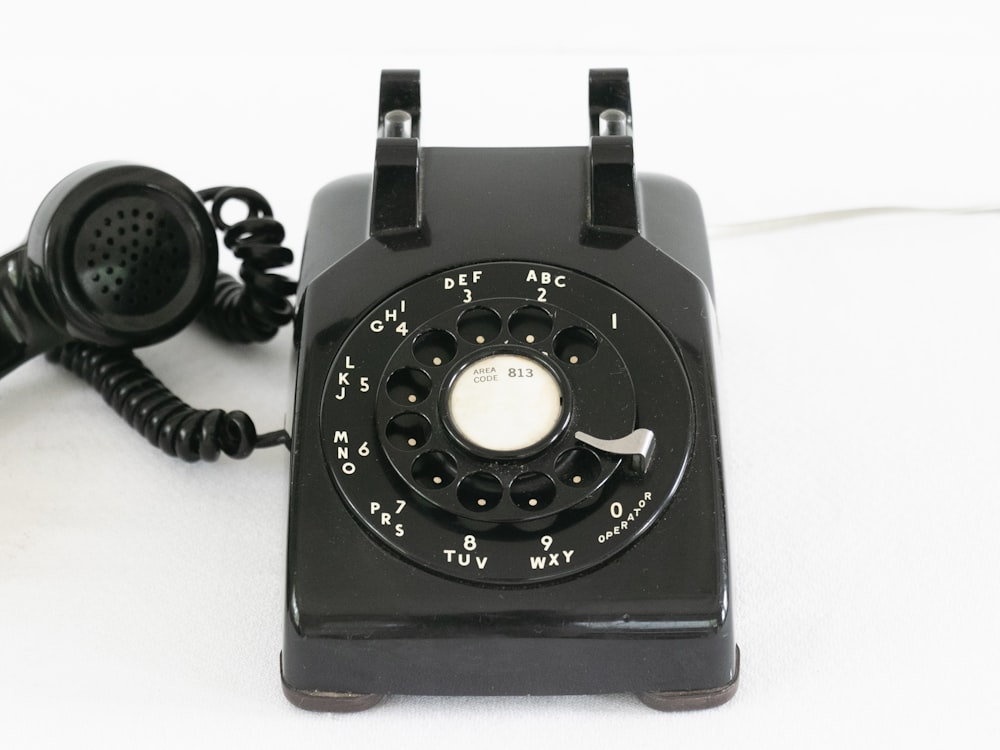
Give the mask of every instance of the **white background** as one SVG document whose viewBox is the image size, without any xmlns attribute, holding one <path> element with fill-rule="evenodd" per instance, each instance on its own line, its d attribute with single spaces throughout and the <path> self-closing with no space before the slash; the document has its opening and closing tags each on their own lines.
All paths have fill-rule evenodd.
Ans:
<svg viewBox="0 0 1000 750">
<path fill-rule="evenodd" d="M 276 450 L 245 461 L 192 466 L 169 460 L 141 441 L 85 385 L 38 359 L 0 383 L 0 743 L 7 747 L 75 746 L 446 747 L 802 746 L 916 742 L 985 744 L 995 721 L 997 575 L 1000 571 L 1000 482 L 996 468 L 1000 437 L 1000 215 L 876 217 L 712 243 L 723 351 L 735 613 L 744 666 L 740 691 L 728 705 L 705 713 L 663 716 L 625 696 L 455 699 L 394 697 L 374 711 L 354 716 L 309 715 L 286 704 L 279 687 L 286 497 L 284 461 Z M 638 167 L 686 179 L 700 192 L 710 225 L 832 208 L 874 205 L 964 206 L 1000 202 L 1000 61 L 997 17 L 990 2 L 657 3 L 655 12 L 624 3 L 551 4 L 515 1 L 487 5 L 380 2 L 321 10 L 296 3 L 19 3 L 0 18 L 0 248 L 19 245 L 40 199 L 64 174 L 93 160 L 126 159 L 162 167 L 193 186 L 249 183 L 269 196 L 294 248 L 301 246 L 311 195 L 328 180 L 371 169 L 379 69 L 422 68 L 425 145 L 584 145 L 588 67 L 627 65 L 631 69 Z M 192 404 L 247 409 L 263 430 L 281 425 L 286 400 L 289 336 L 255 349 L 223 345 L 192 329 L 141 356 Z"/>
</svg>

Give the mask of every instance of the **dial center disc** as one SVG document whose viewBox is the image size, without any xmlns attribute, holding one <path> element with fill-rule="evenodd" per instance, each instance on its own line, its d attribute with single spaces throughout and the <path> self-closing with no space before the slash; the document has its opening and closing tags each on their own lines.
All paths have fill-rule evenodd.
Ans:
<svg viewBox="0 0 1000 750">
<path fill-rule="evenodd" d="M 516 454 L 541 443 L 556 432 L 564 420 L 564 395 L 561 385 L 549 367 L 536 359 L 522 355 L 501 353 L 478 358 L 466 365 L 451 383 L 445 399 L 448 421 L 456 435 L 472 448 L 500 454 Z"/>
</svg>

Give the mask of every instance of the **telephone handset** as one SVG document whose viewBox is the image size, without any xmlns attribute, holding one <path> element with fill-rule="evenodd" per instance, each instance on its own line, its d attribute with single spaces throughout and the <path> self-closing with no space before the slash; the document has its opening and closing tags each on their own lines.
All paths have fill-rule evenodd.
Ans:
<svg viewBox="0 0 1000 750">
<path fill-rule="evenodd" d="M 657 709 L 692 708 L 722 703 L 735 691 L 739 668 L 730 612 L 727 544 L 714 367 L 714 305 L 707 245 L 698 199 L 687 186 L 665 177 L 634 175 L 628 76 L 624 70 L 590 71 L 590 148 L 494 149 L 423 148 L 419 141 L 419 78 L 415 70 L 383 73 L 374 176 L 334 181 L 314 199 L 304 255 L 296 336 L 286 630 L 281 669 L 287 697 L 298 705 L 319 710 L 357 710 L 374 704 L 382 694 L 542 694 L 635 692 Z"/>
<path fill-rule="evenodd" d="M 296 283 L 270 270 L 291 264 L 292 252 L 280 245 L 285 235 L 265 198 L 249 188 L 218 187 L 195 193 L 171 175 L 146 166 L 102 162 L 79 169 L 58 183 L 43 200 L 32 222 L 25 245 L 0 258 L 0 378 L 40 353 L 86 379 L 130 425 L 167 454 L 187 461 L 216 460 L 221 454 L 244 459 L 256 449 L 288 443 L 285 430 L 259 435 L 250 417 L 242 411 L 202 410 L 190 407 L 155 378 L 131 352 L 132 348 L 155 344 L 173 335 L 196 318 L 224 339 L 244 343 L 267 341 L 294 316 L 288 297 L 296 292 Z M 241 281 L 217 270 L 218 250 L 216 231 L 223 233 L 224 244 L 242 260 Z M 246 206 L 247 217 L 231 225 L 222 218 L 223 205 L 234 200 Z"/>
</svg>

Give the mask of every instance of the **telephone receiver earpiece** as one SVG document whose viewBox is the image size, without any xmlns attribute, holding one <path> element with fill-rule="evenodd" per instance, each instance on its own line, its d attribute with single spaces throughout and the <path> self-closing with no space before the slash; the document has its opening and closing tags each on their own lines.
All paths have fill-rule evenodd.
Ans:
<svg viewBox="0 0 1000 750">
<path fill-rule="evenodd" d="M 198 196 L 174 177 L 153 168 L 121 163 L 99 163 L 80 169 L 59 182 L 43 200 L 31 224 L 26 244 L 0 258 L 0 378 L 31 358 L 75 339 L 110 347 L 131 348 L 153 344 L 170 337 L 192 321 L 209 300 L 217 277 L 218 244 L 211 217 Z"/>
</svg>

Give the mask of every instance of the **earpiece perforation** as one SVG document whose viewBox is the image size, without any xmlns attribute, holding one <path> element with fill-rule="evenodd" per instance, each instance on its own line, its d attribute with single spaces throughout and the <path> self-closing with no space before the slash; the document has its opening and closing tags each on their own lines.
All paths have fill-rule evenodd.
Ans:
<svg viewBox="0 0 1000 750">
<path fill-rule="evenodd" d="M 72 262 L 85 299 L 99 313 L 123 316 L 137 316 L 154 314 L 171 304 L 187 281 L 193 253 L 181 224 L 185 219 L 157 203 L 152 197 L 140 194 L 127 194 L 107 200 L 80 222 Z"/>
</svg>

